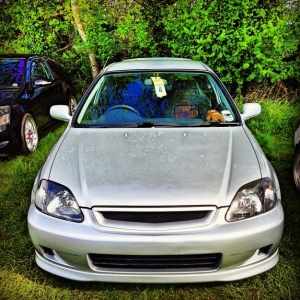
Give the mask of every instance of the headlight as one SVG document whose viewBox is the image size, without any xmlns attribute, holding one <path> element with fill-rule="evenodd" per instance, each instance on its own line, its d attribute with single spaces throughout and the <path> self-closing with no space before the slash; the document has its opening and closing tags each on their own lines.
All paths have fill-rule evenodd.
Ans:
<svg viewBox="0 0 300 300">
<path fill-rule="evenodd" d="M 277 202 L 277 198 L 275 188 L 271 179 L 267 178 L 263 178 L 263 179 L 250 183 L 242 187 L 237 193 L 234 198 L 226 215 L 226 220 L 230 222 L 237 221 L 253 217 L 264 213 L 271 210 L 276 206 Z"/>
<path fill-rule="evenodd" d="M 84 218 L 80 208 L 78 205 L 76 200 L 70 191 L 65 187 L 53 182 L 45 180 L 42 180 L 36 192 L 35 197 L 35 204 L 39 210 L 48 215 L 56 217 L 62 219 L 75 222 L 82 222 Z"/>
<path fill-rule="evenodd" d="M 8 106 L 0 106 L 0 132 L 5 130 L 7 125 L 10 123 L 10 107 Z"/>
</svg>

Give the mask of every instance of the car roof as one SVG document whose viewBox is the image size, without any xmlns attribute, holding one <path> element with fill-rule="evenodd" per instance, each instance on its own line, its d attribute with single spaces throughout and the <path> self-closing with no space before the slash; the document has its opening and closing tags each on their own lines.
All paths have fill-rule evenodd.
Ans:
<svg viewBox="0 0 300 300">
<path fill-rule="evenodd" d="M 194 70 L 201 71 L 212 71 L 208 66 L 203 63 L 199 61 L 194 61 L 190 59 L 181 58 L 159 57 L 154 58 L 143 58 L 129 59 L 118 62 L 113 63 L 104 68 L 102 72 L 111 72 L 139 70 L 143 70 L 143 71 L 147 70 L 151 71 L 152 70 L 175 70 L 196 71 Z"/>
</svg>

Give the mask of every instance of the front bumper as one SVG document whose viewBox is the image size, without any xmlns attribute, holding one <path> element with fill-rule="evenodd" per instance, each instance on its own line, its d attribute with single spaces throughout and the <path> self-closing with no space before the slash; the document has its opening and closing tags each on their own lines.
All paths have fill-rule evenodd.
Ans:
<svg viewBox="0 0 300 300">
<path fill-rule="evenodd" d="M 99 225 L 90 210 L 83 209 L 85 219 L 83 223 L 74 223 L 57 219 L 43 214 L 32 205 L 29 210 L 28 217 L 29 232 L 36 250 L 36 262 L 43 269 L 56 275 L 75 280 L 88 281 L 150 283 L 177 283 L 223 281 L 230 281 L 250 277 L 268 270 L 277 264 L 279 257 L 278 248 L 283 232 L 284 217 L 281 202 L 274 209 L 267 213 L 247 220 L 231 223 L 225 221 L 226 208 L 218 209 L 212 222 L 206 226 L 173 231 L 148 231 L 109 229 Z M 121 269 L 107 268 L 102 269 L 94 266 L 89 257 L 88 253 L 124 255 L 180 255 L 222 253 L 221 265 L 215 270 L 194 270 L 181 268 L 177 270 Z"/>
<path fill-rule="evenodd" d="M 6 156 L 9 155 L 11 147 L 10 138 L 10 137 L 7 130 L 0 132 L 0 157 Z"/>
<path fill-rule="evenodd" d="M 1 141 L 0 144 L 0 157 L 5 156 L 9 155 L 8 154 L 8 151 L 4 151 L 9 147 L 9 141 Z"/>
</svg>

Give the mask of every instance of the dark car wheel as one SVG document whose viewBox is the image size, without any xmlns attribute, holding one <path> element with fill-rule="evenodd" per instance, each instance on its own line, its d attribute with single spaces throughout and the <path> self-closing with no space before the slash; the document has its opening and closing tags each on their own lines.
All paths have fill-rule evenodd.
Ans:
<svg viewBox="0 0 300 300">
<path fill-rule="evenodd" d="M 300 145 L 298 145 L 295 150 L 294 160 L 293 171 L 294 181 L 297 188 L 300 192 Z"/>
<path fill-rule="evenodd" d="M 24 154 L 27 154 L 35 150 L 37 146 L 38 142 L 38 132 L 36 124 L 33 117 L 29 114 L 25 114 L 22 120 L 21 130 L 22 144 L 22 149 Z"/>
<path fill-rule="evenodd" d="M 73 115 L 77 106 L 77 102 L 75 97 L 72 93 L 71 95 L 70 93 L 69 102 L 70 115 Z"/>
</svg>

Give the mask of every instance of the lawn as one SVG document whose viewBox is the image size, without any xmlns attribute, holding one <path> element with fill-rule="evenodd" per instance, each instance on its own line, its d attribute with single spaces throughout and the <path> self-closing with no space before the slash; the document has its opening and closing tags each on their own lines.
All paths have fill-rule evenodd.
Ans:
<svg viewBox="0 0 300 300">
<path fill-rule="evenodd" d="M 285 215 L 285 228 L 280 250 L 280 260 L 276 267 L 269 271 L 251 278 L 229 283 L 206 283 L 179 285 L 113 284 L 107 283 L 85 283 L 72 281 L 49 274 L 37 267 L 34 260 L 34 250 L 29 237 L 26 222 L 27 212 L 30 202 L 30 192 L 36 173 L 45 160 L 50 150 L 63 131 L 65 127 L 60 128 L 43 139 L 34 153 L 25 157 L 18 156 L 7 160 L 0 160 L 0 218 L 1 222 L 0 233 L 1 238 L 0 251 L 0 299 L 89 299 L 187 299 L 284 299 L 300 299 L 300 194 L 294 186 L 292 175 L 293 151 L 293 134 L 295 127 L 296 119 L 300 117 L 300 104 L 294 101 L 260 100 L 263 110 L 262 114 L 249 122 L 249 126 L 273 165 L 278 175 L 281 184 L 282 198 Z"/>
</svg>

